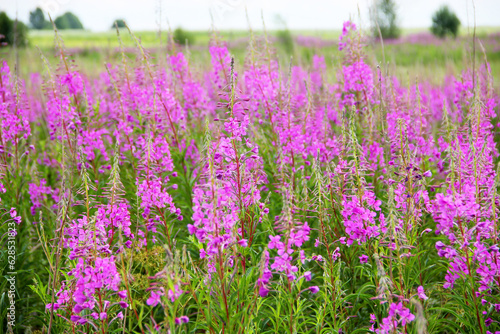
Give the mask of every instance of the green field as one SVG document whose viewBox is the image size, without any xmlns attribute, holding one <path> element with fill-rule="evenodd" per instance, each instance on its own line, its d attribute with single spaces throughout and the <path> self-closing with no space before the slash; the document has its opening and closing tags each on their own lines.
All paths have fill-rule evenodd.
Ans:
<svg viewBox="0 0 500 334">
<path fill-rule="evenodd" d="M 111 30 L 103 32 L 93 32 L 85 30 L 63 30 L 58 32 L 64 40 L 67 47 L 91 48 L 94 47 L 115 47 L 119 46 L 115 30 Z M 42 48 L 51 48 L 54 44 L 54 32 L 50 30 L 31 30 L 29 36 L 31 45 Z M 165 43 L 169 31 L 138 31 L 133 33 L 141 39 L 142 43 L 146 47 L 158 46 L 161 37 Z M 341 30 L 297 30 L 292 32 L 292 35 L 312 36 L 330 40 L 339 38 Z M 220 35 L 228 41 L 232 41 L 238 38 L 249 36 L 249 31 L 245 30 L 236 30 L 234 31 L 219 31 Z M 210 38 L 210 31 L 191 31 L 194 36 L 196 45 L 207 45 Z M 476 32 L 477 36 L 481 38 L 496 32 L 500 32 L 500 27 L 477 27 Z M 125 46 L 134 46 L 134 42 L 130 37 L 126 29 L 122 29 L 121 34 Z M 402 29 L 402 36 L 418 33 L 427 32 L 428 30 L 424 28 Z M 460 37 L 465 37 L 472 33 L 472 28 L 463 27 L 460 32 Z M 259 35 L 263 34 L 262 29 L 254 32 Z M 275 31 L 271 31 L 270 34 L 275 34 Z"/>
<path fill-rule="evenodd" d="M 441 45 L 404 42 L 405 38 L 412 35 L 426 33 L 428 29 L 406 29 L 402 31 L 402 42 L 395 44 L 386 41 L 383 49 L 378 41 L 367 46 L 372 49 L 370 62 L 382 64 L 385 57 L 387 69 L 404 81 L 413 80 L 418 76 L 438 82 L 442 81 L 446 75 L 459 72 L 471 64 L 473 51 L 472 36 L 473 28 L 461 28 L 460 37 L 456 40 L 446 40 Z M 119 58 L 119 42 L 115 31 L 98 32 L 67 30 L 59 32 L 67 51 L 82 69 L 102 68 L 103 63 Z M 19 50 L 3 49 L 3 55 L 12 64 L 17 61 L 21 75 L 43 70 L 38 60 L 40 55 L 38 47 L 51 63 L 56 64 L 54 32 L 49 30 L 30 31 L 28 48 Z M 282 64 L 288 64 L 292 55 L 294 64 L 308 63 L 314 54 L 324 55 L 328 66 L 337 67 L 342 65 L 338 63 L 339 55 L 336 45 L 321 47 L 306 47 L 295 43 L 291 55 L 277 39 L 270 45 Z M 477 27 L 476 35 L 487 51 L 483 53 L 478 43 L 476 47 L 476 61 L 481 64 L 486 57 L 494 73 L 500 73 L 500 35 L 492 36 L 500 31 L 500 27 Z M 168 37 L 168 31 L 139 31 L 134 33 L 157 60 L 164 59 Z M 229 47 L 240 66 L 248 49 L 245 40 L 251 35 L 249 31 L 242 30 L 238 31 L 221 31 L 216 34 L 229 43 Z M 205 57 L 204 52 L 209 43 L 212 31 L 191 31 L 195 43 L 189 46 L 191 57 Z M 341 30 L 322 30 L 310 31 L 292 31 L 291 36 L 306 36 L 332 42 L 337 40 Z M 122 28 L 120 34 L 127 53 L 132 59 L 136 51 L 134 42 L 127 30 Z M 252 32 L 257 38 L 264 39 L 265 33 L 261 30 Z M 269 40 L 277 36 L 278 32 L 271 30 L 268 34 Z"/>
</svg>

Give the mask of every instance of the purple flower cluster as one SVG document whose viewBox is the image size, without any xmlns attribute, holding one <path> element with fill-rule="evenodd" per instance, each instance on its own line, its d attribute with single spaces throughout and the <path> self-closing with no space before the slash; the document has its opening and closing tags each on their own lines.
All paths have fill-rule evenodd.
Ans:
<svg viewBox="0 0 500 334">
<path fill-rule="evenodd" d="M 119 326 L 136 331 L 180 332 L 185 329 L 218 333 L 239 332 L 241 325 L 276 332 L 310 332 L 322 326 L 329 332 L 365 330 L 381 334 L 425 332 L 425 322 L 445 317 L 458 332 L 498 330 L 500 284 L 498 138 L 497 112 L 499 99 L 488 63 L 456 75 L 447 75 L 441 85 L 429 80 L 404 83 L 377 67 L 365 53 L 363 34 L 354 23 L 345 21 L 339 43 L 342 59 L 331 64 L 328 55 L 314 54 L 307 65 L 293 61 L 285 71 L 268 38 L 252 37 L 248 56 L 243 63 L 232 57 L 227 45 L 214 33 L 207 53 L 212 61 L 200 65 L 176 45 L 168 45 L 166 59 L 155 60 L 137 40 L 138 58 L 132 63 L 124 51 L 121 63 L 105 64 L 106 71 L 97 75 L 83 75 L 60 49 L 61 66 L 45 77 L 33 74 L 26 88 L 3 61 L 0 72 L 0 196 L 7 222 L 17 224 L 20 238 L 39 238 L 41 250 L 29 250 L 50 263 L 50 287 L 40 293 L 48 311 L 42 316 L 52 326 L 68 331 L 115 332 Z M 41 217 L 36 225 L 22 223 Z M 319 318 L 315 325 L 301 319 Z M 371 316 L 360 308 L 370 307 Z"/>
</svg>

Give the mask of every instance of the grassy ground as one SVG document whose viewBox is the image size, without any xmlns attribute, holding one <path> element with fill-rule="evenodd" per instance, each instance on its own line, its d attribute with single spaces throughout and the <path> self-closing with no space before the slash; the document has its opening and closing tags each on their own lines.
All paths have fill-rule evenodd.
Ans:
<svg viewBox="0 0 500 334">
<path fill-rule="evenodd" d="M 64 30 L 59 32 L 63 38 L 67 47 L 76 47 L 80 48 L 91 47 L 115 47 L 119 45 L 115 31 L 111 30 L 103 32 L 92 32 L 84 30 Z M 54 33 L 50 30 L 32 30 L 30 33 L 30 44 L 33 46 L 38 46 L 43 49 L 52 47 L 54 43 Z M 167 32 L 162 32 L 161 36 L 158 31 L 140 31 L 134 32 L 141 40 L 145 47 L 158 46 L 161 37 L 165 42 L 167 36 Z M 312 36 L 329 40 L 338 38 L 340 34 L 341 30 L 298 30 L 292 32 L 293 35 Z M 248 30 L 236 30 L 234 31 L 221 31 L 220 33 L 225 39 L 230 41 L 239 38 L 249 36 Z M 196 45 L 207 45 L 210 38 L 210 31 L 192 31 Z M 484 37 L 492 33 L 499 32 L 500 27 L 477 27 L 476 32 L 477 36 Z M 402 36 L 418 33 L 429 32 L 424 28 L 402 29 Z M 134 46 L 134 41 L 130 38 L 126 29 L 122 29 L 122 35 L 123 41 L 126 46 Z M 466 36 L 472 33 L 472 29 L 463 27 L 460 32 L 460 36 Z M 257 34 L 262 34 L 262 31 L 257 31 Z"/>
<path fill-rule="evenodd" d="M 440 82 L 447 74 L 456 73 L 467 67 L 472 60 L 471 29 L 462 28 L 459 39 L 446 41 L 442 43 L 416 44 L 405 40 L 409 35 L 426 33 L 428 29 L 406 29 L 402 31 L 402 43 L 385 43 L 384 48 L 378 43 L 371 45 L 372 50 L 369 54 L 373 63 L 382 64 L 384 59 L 390 71 L 404 81 L 413 80 L 418 76 Z M 66 47 L 82 70 L 92 73 L 96 67 L 102 69 L 103 64 L 119 57 L 116 51 L 119 44 L 115 31 L 97 32 L 67 30 L 59 32 Z M 20 75 L 25 76 L 29 73 L 43 70 L 38 60 L 40 55 L 38 47 L 51 63 L 56 63 L 54 48 L 54 31 L 46 30 L 44 31 L 30 31 L 29 47 L 19 51 L 3 49 L 0 57 L 6 57 L 11 64 L 18 63 Z M 324 55 L 332 67 L 340 66 L 337 61 L 339 53 L 335 45 L 319 47 L 306 47 L 295 44 L 292 53 L 286 51 L 283 44 L 279 42 L 272 44 L 282 63 L 288 65 L 291 55 L 295 64 L 308 63 L 314 54 Z M 490 63 L 493 73 L 500 73 L 500 37 L 491 38 L 492 33 L 500 32 L 500 27 L 477 27 L 476 34 L 484 44 L 494 42 L 497 47 L 486 45 L 486 53 L 482 54 L 480 46 L 476 47 L 476 62 L 483 62 L 486 57 Z M 155 59 L 163 59 L 168 33 L 164 31 L 161 33 L 153 31 L 140 31 L 135 33 L 145 47 L 150 49 Z M 247 46 L 246 42 L 238 43 L 251 35 L 247 31 L 222 31 L 218 34 L 229 43 L 230 47 L 237 60 L 243 61 Z M 210 31 L 193 31 L 194 42 L 190 49 L 191 57 L 207 57 L 206 50 L 211 35 Z M 337 41 L 340 31 L 308 30 L 310 31 L 292 31 L 293 36 L 308 36 L 328 41 Z M 134 43 L 127 30 L 121 30 L 121 38 L 133 57 Z M 263 36 L 263 31 L 255 31 L 256 36 Z M 276 32 L 270 32 L 270 36 L 276 36 Z"/>
</svg>

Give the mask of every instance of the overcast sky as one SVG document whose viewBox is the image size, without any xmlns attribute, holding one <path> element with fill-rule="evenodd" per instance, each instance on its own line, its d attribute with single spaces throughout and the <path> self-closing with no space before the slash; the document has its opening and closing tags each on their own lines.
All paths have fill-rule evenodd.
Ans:
<svg viewBox="0 0 500 334">
<path fill-rule="evenodd" d="M 5 10 L 10 17 L 15 17 L 17 12 L 20 20 L 28 22 L 29 12 L 38 6 L 47 11 L 54 17 L 68 11 L 75 13 L 80 19 L 85 28 L 95 31 L 107 30 L 116 18 L 124 18 L 133 30 L 156 30 L 161 26 L 164 30 L 168 20 L 172 28 L 180 26 L 187 29 L 206 30 L 211 26 L 211 13 L 217 29 L 247 29 L 248 25 L 245 14 L 246 7 L 253 29 L 260 29 L 262 25 L 261 12 L 263 12 L 267 28 L 277 28 L 276 16 L 280 15 L 285 21 L 290 29 L 306 29 L 311 30 L 340 29 L 343 21 L 353 17 L 357 20 L 359 8 L 363 22 L 367 25 L 368 8 L 373 0 L 0 0 L 0 11 Z M 472 0 L 397 0 L 401 26 L 408 28 L 430 27 L 432 13 L 442 5 L 447 4 L 456 12 L 464 26 L 473 25 Z M 500 26 L 500 0 L 475 0 L 477 26 Z"/>
</svg>

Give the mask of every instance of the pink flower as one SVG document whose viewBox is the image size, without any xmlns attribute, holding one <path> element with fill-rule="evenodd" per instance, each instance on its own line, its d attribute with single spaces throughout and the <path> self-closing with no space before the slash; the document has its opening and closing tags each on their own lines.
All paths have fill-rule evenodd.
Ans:
<svg viewBox="0 0 500 334">
<path fill-rule="evenodd" d="M 428 298 L 425 293 L 424 290 L 423 286 L 419 286 L 417 289 L 417 291 L 419 298 L 423 300 L 427 300 Z"/>
<path fill-rule="evenodd" d="M 283 243 L 281 242 L 280 241 L 281 237 L 280 235 L 276 236 L 269 235 L 269 239 L 271 240 L 268 244 L 268 248 L 271 249 L 275 249 L 273 248 L 280 249 L 283 247 Z"/>
<path fill-rule="evenodd" d="M 15 208 L 11 208 L 10 211 L 10 215 L 17 224 L 20 224 L 21 222 L 21 217 L 19 216 L 17 216 L 17 212 Z"/>
<path fill-rule="evenodd" d="M 300 250 L 299 253 L 299 257 L 302 262 L 303 262 L 307 259 L 306 258 L 304 250 Z"/>
<path fill-rule="evenodd" d="M 155 306 L 160 302 L 161 294 L 157 293 L 154 291 L 152 291 L 151 294 L 150 298 L 146 301 L 147 305 L 151 306 Z"/>
<path fill-rule="evenodd" d="M 260 286 L 259 289 L 259 295 L 262 297 L 267 297 L 267 296 L 269 293 L 269 289 L 268 289 L 264 286 Z"/>
<path fill-rule="evenodd" d="M 341 256 L 340 253 L 340 248 L 338 247 L 333 251 L 332 255 L 332 259 L 334 262 Z"/>
<path fill-rule="evenodd" d="M 368 262 L 369 257 L 367 255 L 363 254 L 363 255 L 359 257 L 360 261 L 360 263 L 364 263 L 363 264 Z"/>
<path fill-rule="evenodd" d="M 77 314 L 81 312 L 84 308 L 81 304 L 76 304 L 73 308 L 73 312 Z"/>
<path fill-rule="evenodd" d="M 320 255 L 315 255 L 310 258 L 314 261 L 322 262 L 323 261 L 323 257 Z"/>
<path fill-rule="evenodd" d="M 127 298 L 127 291 L 125 290 L 121 291 L 120 291 L 117 293 L 119 297 L 123 299 Z"/>
<path fill-rule="evenodd" d="M 310 288 L 309 286 L 309 291 L 311 291 L 311 293 L 316 294 L 320 290 L 318 286 L 311 286 Z"/>
</svg>

